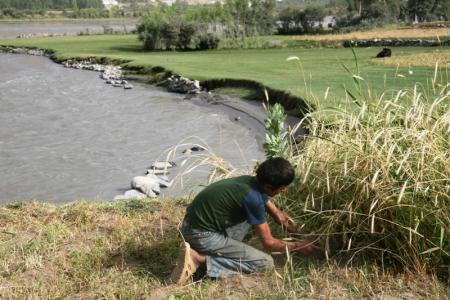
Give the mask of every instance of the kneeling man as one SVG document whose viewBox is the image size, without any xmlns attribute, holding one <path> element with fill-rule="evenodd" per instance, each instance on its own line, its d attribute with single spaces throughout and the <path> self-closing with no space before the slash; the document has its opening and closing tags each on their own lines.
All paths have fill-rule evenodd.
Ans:
<svg viewBox="0 0 450 300">
<path fill-rule="evenodd" d="M 270 158 L 262 163 L 257 169 L 256 176 L 242 176 L 219 181 L 208 186 L 198 194 L 188 208 L 182 226 L 182 234 L 185 240 L 180 251 L 179 261 L 171 276 L 171 283 L 182 284 L 189 280 L 192 274 L 200 267 L 206 268 L 206 276 L 211 277 L 222 277 L 242 273 L 251 273 L 273 268 L 273 260 L 271 256 L 247 244 L 242 242 L 252 225 L 266 251 L 281 252 L 286 250 L 297 251 L 305 255 L 313 254 L 321 250 L 310 241 L 289 242 L 274 238 L 266 220 L 266 211 L 273 217 L 276 222 L 292 233 L 300 233 L 300 229 L 287 214 L 277 208 L 270 198 L 286 190 L 288 185 L 293 181 L 295 173 L 291 164 L 283 158 Z"/>
</svg>

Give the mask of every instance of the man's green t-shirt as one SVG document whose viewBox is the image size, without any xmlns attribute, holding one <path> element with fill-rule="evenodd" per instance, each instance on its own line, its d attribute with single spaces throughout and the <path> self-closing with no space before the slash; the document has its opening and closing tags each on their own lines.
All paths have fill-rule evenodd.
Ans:
<svg viewBox="0 0 450 300">
<path fill-rule="evenodd" d="M 188 207 L 186 216 L 187 220 L 192 226 L 209 231 L 218 232 L 225 232 L 225 229 L 245 221 L 253 225 L 265 223 L 265 205 L 270 197 L 260 192 L 255 177 L 249 176 L 240 176 L 235 178 L 225 179 L 217 182 L 210 185 L 200 192 L 194 199 L 190 206 Z"/>
</svg>

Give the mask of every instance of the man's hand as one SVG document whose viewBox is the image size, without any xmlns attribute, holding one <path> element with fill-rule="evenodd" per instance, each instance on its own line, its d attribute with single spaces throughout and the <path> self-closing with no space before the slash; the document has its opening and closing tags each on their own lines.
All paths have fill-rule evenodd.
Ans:
<svg viewBox="0 0 450 300">
<path fill-rule="evenodd" d="M 319 247 L 313 244 L 313 241 L 305 240 L 307 241 L 292 242 L 294 245 L 291 251 L 300 255 L 301 256 L 309 257 L 313 257 L 321 259 L 324 258 L 324 254 L 323 250 Z"/>
<path fill-rule="evenodd" d="M 293 233 L 303 234 L 302 230 L 301 230 L 300 226 L 298 226 L 288 214 L 278 209 L 275 205 L 270 199 L 266 204 L 266 209 L 269 214 L 273 217 L 275 221 L 288 231 L 288 232 Z"/>
<path fill-rule="evenodd" d="M 277 252 L 283 252 L 287 249 L 290 251 L 301 254 L 303 256 L 316 256 L 320 257 L 322 254 L 322 250 L 318 247 L 313 244 L 313 241 L 307 240 L 300 241 L 296 242 L 290 242 L 277 239 L 272 236 L 270 229 L 267 223 L 256 225 L 254 226 L 256 233 L 260 239 L 263 245 L 267 250 Z"/>
</svg>

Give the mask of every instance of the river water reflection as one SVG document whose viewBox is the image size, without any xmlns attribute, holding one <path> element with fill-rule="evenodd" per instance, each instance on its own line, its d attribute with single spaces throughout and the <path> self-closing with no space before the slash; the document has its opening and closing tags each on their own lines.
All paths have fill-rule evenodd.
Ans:
<svg viewBox="0 0 450 300">
<path fill-rule="evenodd" d="M 237 166 L 251 164 L 252 159 L 261 159 L 263 154 L 252 130 L 234 121 L 232 117 L 211 108 L 197 105 L 183 99 L 183 95 L 173 94 L 155 87 L 136 84 L 133 90 L 114 88 L 100 80 L 98 73 L 64 68 L 46 58 L 22 55 L 0 54 L 0 203 L 22 200 L 36 199 L 54 202 L 63 202 L 79 199 L 111 199 L 128 187 L 132 177 L 143 174 L 148 166 L 167 149 L 175 145 L 188 136 L 197 136 L 203 139 L 220 155 Z"/>
</svg>

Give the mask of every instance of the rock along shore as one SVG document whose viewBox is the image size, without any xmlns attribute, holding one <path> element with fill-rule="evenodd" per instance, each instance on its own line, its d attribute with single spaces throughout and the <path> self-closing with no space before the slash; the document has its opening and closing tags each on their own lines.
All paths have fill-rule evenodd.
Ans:
<svg viewBox="0 0 450 300">
<path fill-rule="evenodd" d="M 450 39 L 437 40 L 431 39 L 382 39 L 374 38 L 376 39 L 360 40 L 347 40 L 342 42 L 342 47 L 431 47 L 446 46 L 450 46 Z"/>
<path fill-rule="evenodd" d="M 97 63 L 95 59 L 88 59 L 82 60 L 71 59 L 60 62 L 64 67 L 69 68 L 73 68 L 83 70 L 88 70 L 92 71 L 101 72 L 100 77 L 102 79 L 108 84 L 110 84 L 115 87 L 121 87 L 125 89 L 132 89 L 134 85 L 132 85 L 127 81 L 123 79 L 123 72 L 120 66 L 110 65 L 106 65 Z M 0 46 L 0 52 L 14 54 L 22 54 L 38 56 L 43 56 L 47 57 L 52 58 L 53 54 L 50 52 L 43 49 L 33 49 L 22 47 L 18 47 Z"/>
<path fill-rule="evenodd" d="M 125 89 L 131 89 L 134 87 L 128 81 L 124 79 L 124 73 L 120 66 L 97 63 L 97 59 L 87 59 L 81 60 L 73 59 L 69 59 L 64 61 L 60 62 L 64 67 L 90 71 L 101 72 L 100 77 L 102 79 L 108 84 L 110 84 L 114 87 L 122 87 Z M 192 80 L 174 74 L 167 78 L 168 82 L 167 89 L 172 92 L 187 94 L 199 94 L 203 91 L 198 80 Z M 52 57 L 52 53 L 43 49 L 33 49 L 22 47 L 18 47 L 0 46 L 0 52 L 15 54 L 22 54 L 38 56 Z M 203 95 L 204 97 L 209 95 Z"/>
</svg>

